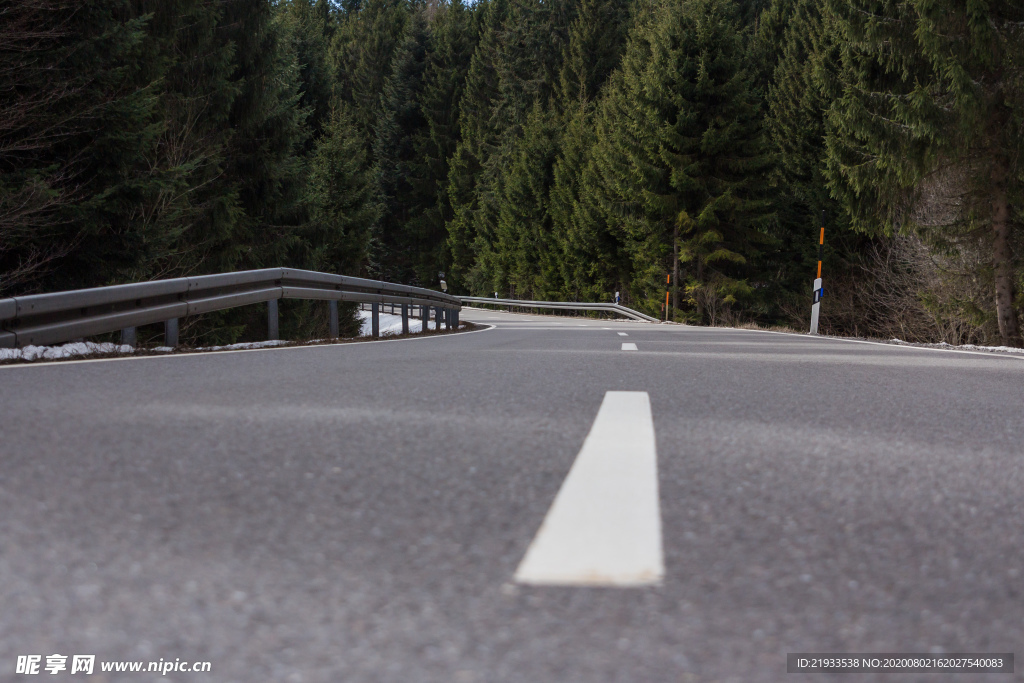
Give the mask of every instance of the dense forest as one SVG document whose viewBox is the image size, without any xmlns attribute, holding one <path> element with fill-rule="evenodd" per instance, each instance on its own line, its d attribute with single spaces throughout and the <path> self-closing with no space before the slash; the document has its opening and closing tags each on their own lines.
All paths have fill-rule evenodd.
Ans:
<svg viewBox="0 0 1024 683">
<path fill-rule="evenodd" d="M 668 275 L 671 318 L 692 323 L 807 326 L 822 219 L 826 229 L 822 331 L 926 341 L 1020 344 L 1022 224 L 1024 217 L 1024 0 L 486 0 L 341 0 L 3 0 L 0 4 L 0 296 L 271 266 L 299 267 L 434 287 L 442 270 L 455 294 L 608 302 L 619 291 L 624 304 L 663 317 Z M 226 335 L 240 339 L 251 320 L 224 315 Z"/>
</svg>

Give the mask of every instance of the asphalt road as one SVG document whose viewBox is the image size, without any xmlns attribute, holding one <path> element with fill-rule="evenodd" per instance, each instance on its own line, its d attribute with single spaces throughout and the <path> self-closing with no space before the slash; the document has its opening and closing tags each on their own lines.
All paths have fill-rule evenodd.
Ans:
<svg viewBox="0 0 1024 683">
<path fill-rule="evenodd" d="M 99 660 L 210 661 L 211 673 L 111 674 L 41 676 L 47 680 L 283 682 L 557 682 L 979 680 L 978 675 L 786 675 L 787 652 L 1024 652 L 1024 358 L 947 352 L 759 332 L 486 313 L 466 309 L 462 318 L 496 325 L 487 331 L 402 341 L 0 368 L 0 681 L 34 680 L 14 673 L 18 654 L 95 654 Z M 665 578 L 658 585 L 623 588 L 534 586 L 515 583 L 515 573 L 569 471 L 608 391 L 648 392 L 656 439 Z M 1017 674 L 980 676 L 985 681 L 1021 680 Z"/>
</svg>

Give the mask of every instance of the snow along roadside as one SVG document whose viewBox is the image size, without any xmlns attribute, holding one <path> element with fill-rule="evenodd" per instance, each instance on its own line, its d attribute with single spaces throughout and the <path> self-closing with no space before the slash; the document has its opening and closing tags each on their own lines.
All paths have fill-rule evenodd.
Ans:
<svg viewBox="0 0 1024 683">
<path fill-rule="evenodd" d="M 380 334 L 384 336 L 389 334 L 398 335 L 402 334 L 402 319 L 401 315 L 380 312 L 379 317 Z M 360 336 L 370 336 L 372 332 L 372 312 L 360 310 L 356 312 L 361 320 Z M 422 331 L 422 319 L 409 317 L 409 333 L 414 334 Z M 436 323 L 429 321 L 427 327 L 428 331 L 436 328 Z"/>
<path fill-rule="evenodd" d="M 56 346 L 39 346 L 31 345 L 21 348 L 0 348 L 0 361 L 40 361 L 115 355 L 130 355 L 141 352 L 148 355 L 154 353 L 171 353 L 176 349 L 166 346 L 144 349 L 136 349 L 131 346 L 106 342 L 102 343 L 86 342 L 74 342 Z M 226 351 L 270 348 L 296 344 L 296 342 L 281 340 L 241 343 L 227 345 L 198 347 L 189 350 L 202 352 L 213 351 Z M 401 315 L 380 313 L 380 336 L 401 335 L 402 331 Z M 368 311 L 357 311 L 361 322 L 360 337 L 369 337 L 372 331 L 372 314 Z M 419 333 L 422 329 L 422 320 L 410 318 L 409 323 L 410 333 Z M 312 344 L 322 343 L 329 340 L 310 340 Z M 428 322 L 428 330 L 433 328 Z"/>
<path fill-rule="evenodd" d="M 897 338 L 893 338 L 887 342 L 895 345 L 961 351 L 972 351 L 999 352 L 1017 354 L 1024 354 L 1024 348 L 1020 348 L 1004 346 L 983 346 L 970 344 L 960 345 L 952 345 L 945 342 L 933 343 L 917 343 L 904 341 Z"/>
</svg>

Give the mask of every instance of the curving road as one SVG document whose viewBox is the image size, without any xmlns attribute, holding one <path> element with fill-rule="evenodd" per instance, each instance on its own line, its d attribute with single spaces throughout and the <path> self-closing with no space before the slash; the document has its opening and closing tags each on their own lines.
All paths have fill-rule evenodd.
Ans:
<svg viewBox="0 0 1024 683">
<path fill-rule="evenodd" d="M 786 652 L 1012 652 L 1024 639 L 1024 358 L 947 352 L 758 332 L 464 311 L 462 319 L 493 324 L 487 331 L 402 341 L 0 368 L 0 681 L 34 680 L 14 673 L 18 654 L 89 653 L 101 660 L 209 660 L 210 674 L 93 674 L 91 681 L 489 682 L 786 681 Z M 596 514 L 622 526 L 623 536 L 592 561 L 622 565 L 626 581 L 604 583 L 597 569 L 576 580 L 556 551 L 578 541 L 577 559 L 597 542 L 584 527 Z M 616 445 L 643 438 L 645 414 L 653 424 L 656 471 L 637 464 Z M 858 680 L 971 680 L 968 675 L 859 675 Z M 803 674 L 799 681 L 846 680 L 850 677 Z M 984 675 L 984 681 L 1020 680 L 1019 675 Z M 543 577 L 564 569 L 568 577 L 546 584 Z M 81 676 L 43 674 L 47 680 L 78 680 Z"/>
</svg>

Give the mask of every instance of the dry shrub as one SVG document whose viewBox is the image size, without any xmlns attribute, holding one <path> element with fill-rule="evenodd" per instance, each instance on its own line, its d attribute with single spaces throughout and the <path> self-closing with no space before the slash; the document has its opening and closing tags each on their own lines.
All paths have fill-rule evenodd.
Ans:
<svg viewBox="0 0 1024 683">
<path fill-rule="evenodd" d="M 825 296 L 821 308 L 820 331 L 826 334 L 882 338 L 898 338 L 906 341 L 993 344 L 998 335 L 986 296 L 992 286 L 984 281 L 990 270 L 982 255 L 982 245 L 963 242 L 941 253 L 929 247 L 916 235 L 899 235 L 873 240 L 845 270 L 830 278 L 825 278 Z M 794 312 L 794 320 L 804 324 L 810 314 Z"/>
</svg>

